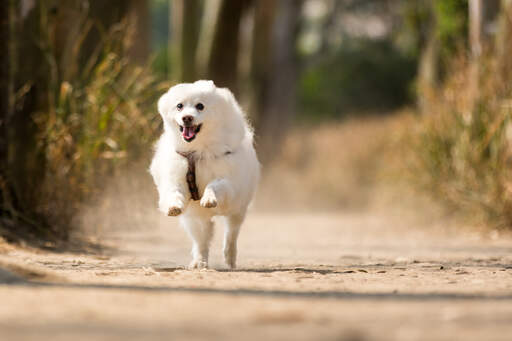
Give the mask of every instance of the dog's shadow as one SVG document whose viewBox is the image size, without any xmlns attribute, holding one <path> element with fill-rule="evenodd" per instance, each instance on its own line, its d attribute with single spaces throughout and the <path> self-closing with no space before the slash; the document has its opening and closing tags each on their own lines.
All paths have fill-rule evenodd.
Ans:
<svg viewBox="0 0 512 341">
<path fill-rule="evenodd" d="M 227 273 L 274 273 L 281 272 L 304 273 L 319 274 L 323 275 L 330 274 L 340 274 L 353 273 L 358 272 L 353 270 L 339 271 L 341 270 L 327 269 L 308 268 L 300 267 L 287 267 L 285 268 L 236 268 L 236 269 L 218 268 L 208 269 L 204 271 L 213 271 Z M 185 267 L 154 267 L 155 272 L 171 272 L 187 270 Z M 366 272 L 366 270 L 358 270 L 362 272 Z"/>
</svg>

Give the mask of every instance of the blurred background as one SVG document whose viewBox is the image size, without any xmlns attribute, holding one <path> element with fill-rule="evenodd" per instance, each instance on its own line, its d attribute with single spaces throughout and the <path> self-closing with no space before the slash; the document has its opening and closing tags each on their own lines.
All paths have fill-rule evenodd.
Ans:
<svg viewBox="0 0 512 341">
<path fill-rule="evenodd" d="M 94 232 L 112 224 L 141 227 L 147 224 L 147 213 L 156 214 L 156 193 L 147 170 L 154 143 L 162 131 L 162 123 L 155 106 L 158 98 L 173 84 L 207 78 L 234 91 L 256 130 L 256 146 L 265 174 L 254 206 L 260 210 L 320 211 L 347 211 L 390 210 L 402 205 L 428 217 L 431 207 L 439 207 L 442 213 L 492 230 L 512 227 L 511 127 L 512 97 L 512 0 L 312 0 L 7 0 L 0 2 L 0 234 L 9 240 L 34 238 L 53 241 L 70 239 L 74 232 L 85 227 Z"/>
</svg>

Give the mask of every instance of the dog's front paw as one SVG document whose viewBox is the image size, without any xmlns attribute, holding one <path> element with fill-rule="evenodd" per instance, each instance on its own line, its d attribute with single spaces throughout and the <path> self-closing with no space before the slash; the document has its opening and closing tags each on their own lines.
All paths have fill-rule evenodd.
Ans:
<svg viewBox="0 0 512 341">
<path fill-rule="evenodd" d="M 213 208 L 217 206 L 217 199 L 215 193 L 212 189 L 208 188 L 207 188 L 204 193 L 202 198 L 201 199 L 200 204 L 202 207 L 209 208 Z"/>
<path fill-rule="evenodd" d="M 181 208 L 176 206 L 173 206 L 168 209 L 167 214 L 169 216 L 177 216 L 181 214 L 182 213 L 182 209 Z"/>
<path fill-rule="evenodd" d="M 184 210 L 184 205 L 179 202 L 174 202 L 176 201 L 169 203 L 160 203 L 159 208 L 159 210 L 168 216 L 177 216 L 181 214 Z"/>
<path fill-rule="evenodd" d="M 161 197 L 159 203 L 159 210 L 163 213 L 169 216 L 178 216 L 183 212 L 185 207 L 183 197 L 176 193 L 166 196 Z"/>
</svg>

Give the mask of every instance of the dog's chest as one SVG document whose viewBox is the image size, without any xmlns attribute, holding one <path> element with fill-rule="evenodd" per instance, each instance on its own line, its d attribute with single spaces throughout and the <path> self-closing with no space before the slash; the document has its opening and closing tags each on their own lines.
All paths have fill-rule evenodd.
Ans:
<svg viewBox="0 0 512 341">
<path fill-rule="evenodd" d="M 197 185 L 202 193 L 207 184 L 213 180 L 221 178 L 229 177 L 232 173 L 236 171 L 233 166 L 234 166 L 230 156 L 226 154 L 226 156 L 220 158 L 210 159 L 201 159 L 196 162 L 196 177 Z"/>
</svg>

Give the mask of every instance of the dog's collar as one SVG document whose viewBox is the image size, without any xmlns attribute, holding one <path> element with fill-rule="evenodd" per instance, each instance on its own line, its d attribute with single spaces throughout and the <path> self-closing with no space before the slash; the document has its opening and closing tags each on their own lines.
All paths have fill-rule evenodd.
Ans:
<svg viewBox="0 0 512 341">
<path fill-rule="evenodd" d="M 186 179 L 191 197 L 192 199 L 196 201 L 200 199 L 199 192 L 196 182 L 195 165 L 196 159 L 193 151 L 189 152 L 184 152 L 176 151 L 176 153 L 186 158 L 188 163 L 188 169 L 186 175 Z"/>
<path fill-rule="evenodd" d="M 180 151 L 176 150 L 176 153 L 186 158 L 187 158 L 192 155 L 194 155 L 194 161 L 196 161 L 204 159 L 216 159 L 221 157 L 230 155 L 235 153 L 235 151 L 229 150 L 226 151 L 219 155 L 207 156 L 197 155 L 196 151 Z"/>
<path fill-rule="evenodd" d="M 194 151 L 190 151 L 184 152 L 180 151 L 176 151 L 176 153 L 183 157 L 187 159 L 188 167 L 186 178 L 190 194 L 192 199 L 196 201 L 200 199 L 199 192 L 196 181 L 195 165 L 197 160 L 196 156 Z M 229 155 L 234 152 L 228 150 L 222 155 Z"/>
</svg>

